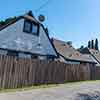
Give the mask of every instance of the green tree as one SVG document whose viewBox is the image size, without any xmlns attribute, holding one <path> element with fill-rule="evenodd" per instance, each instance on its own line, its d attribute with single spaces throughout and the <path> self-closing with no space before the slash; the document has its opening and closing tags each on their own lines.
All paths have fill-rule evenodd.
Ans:
<svg viewBox="0 0 100 100">
<path fill-rule="evenodd" d="M 91 43 L 91 48 L 94 49 L 94 40 L 92 40 Z"/>
<path fill-rule="evenodd" d="M 17 19 L 15 18 L 17 17 L 11 17 L 4 20 L 1 20 L 0 22 L 0 26 L 6 25 L 7 24 L 13 20 Z"/>
<path fill-rule="evenodd" d="M 92 42 L 88 41 L 88 48 L 91 48 L 91 43 Z"/>
<path fill-rule="evenodd" d="M 0 26 L 5 25 L 5 21 L 1 20 L 0 22 Z"/>
<path fill-rule="evenodd" d="M 98 39 L 96 37 L 95 44 L 95 50 L 98 50 Z"/>
</svg>

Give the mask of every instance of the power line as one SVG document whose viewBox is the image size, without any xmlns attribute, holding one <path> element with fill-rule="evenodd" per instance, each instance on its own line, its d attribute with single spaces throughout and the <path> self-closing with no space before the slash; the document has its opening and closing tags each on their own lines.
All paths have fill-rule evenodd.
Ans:
<svg viewBox="0 0 100 100">
<path fill-rule="evenodd" d="M 37 13 L 38 12 L 50 3 L 51 0 L 48 0 L 38 8 L 34 11 Z M 52 35 L 50 34 L 54 35 L 54 33 L 57 33 L 53 30 L 52 29 L 49 24 L 49 35 Z"/>
<path fill-rule="evenodd" d="M 42 9 L 47 5 L 49 4 L 50 0 L 48 0 L 38 8 L 35 10 L 36 13 L 40 11 Z"/>
</svg>

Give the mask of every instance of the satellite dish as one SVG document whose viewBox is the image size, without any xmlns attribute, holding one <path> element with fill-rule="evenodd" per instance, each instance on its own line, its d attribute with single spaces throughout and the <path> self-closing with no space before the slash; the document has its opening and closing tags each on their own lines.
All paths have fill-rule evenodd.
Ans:
<svg viewBox="0 0 100 100">
<path fill-rule="evenodd" d="M 44 15 L 40 15 L 39 14 L 38 19 L 40 22 L 44 22 L 45 20 L 45 19 Z"/>
</svg>

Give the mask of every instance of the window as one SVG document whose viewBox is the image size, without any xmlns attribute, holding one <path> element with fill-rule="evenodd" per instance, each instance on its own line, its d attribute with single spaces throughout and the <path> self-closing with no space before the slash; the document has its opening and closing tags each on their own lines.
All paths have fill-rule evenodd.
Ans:
<svg viewBox="0 0 100 100">
<path fill-rule="evenodd" d="M 28 20 L 25 20 L 24 24 L 24 28 L 23 31 L 27 33 L 33 34 L 34 35 L 38 35 L 39 31 L 39 25 L 36 23 L 32 22 Z"/>
<path fill-rule="evenodd" d="M 29 34 L 31 31 L 31 22 L 29 21 L 25 21 L 24 26 L 24 32 L 28 32 Z"/>
<path fill-rule="evenodd" d="M 7 55 L 12 56 L 18 56 L 18 52 L 14 51 L 12 51 L 8 50 Z"/>
<path fill-rule="evenodd" d="M 36 25 L 32 23 L 32 34 L 37 34 L 38 32 L 37 33 L 38 28 L 37 25 Z"/>
</svg>

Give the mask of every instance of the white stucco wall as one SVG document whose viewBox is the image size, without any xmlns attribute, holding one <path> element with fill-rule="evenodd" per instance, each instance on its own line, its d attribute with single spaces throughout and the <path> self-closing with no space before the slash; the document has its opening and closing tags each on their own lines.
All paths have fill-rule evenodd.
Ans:
<svg viewBox="0 0 100 100">
<path fill-rule="evenodd" d="M 23 30 L 24 23 L 24 19 L 22 19 L 4 29 L 1 31 L 0 32 L 0 48 L 4 48 L 8 49 L 17 50 L 28 52 L 41 54 L 44 55 L 56 55 L 56 54 L 46 35 L 44 32 L 44 31 L 41 26 L 39 36 L 33 35 L 28 33 L 24 33 Z M 38 46 L 39 42 L 41 45 L 41 47 Z"/>
</svg>

